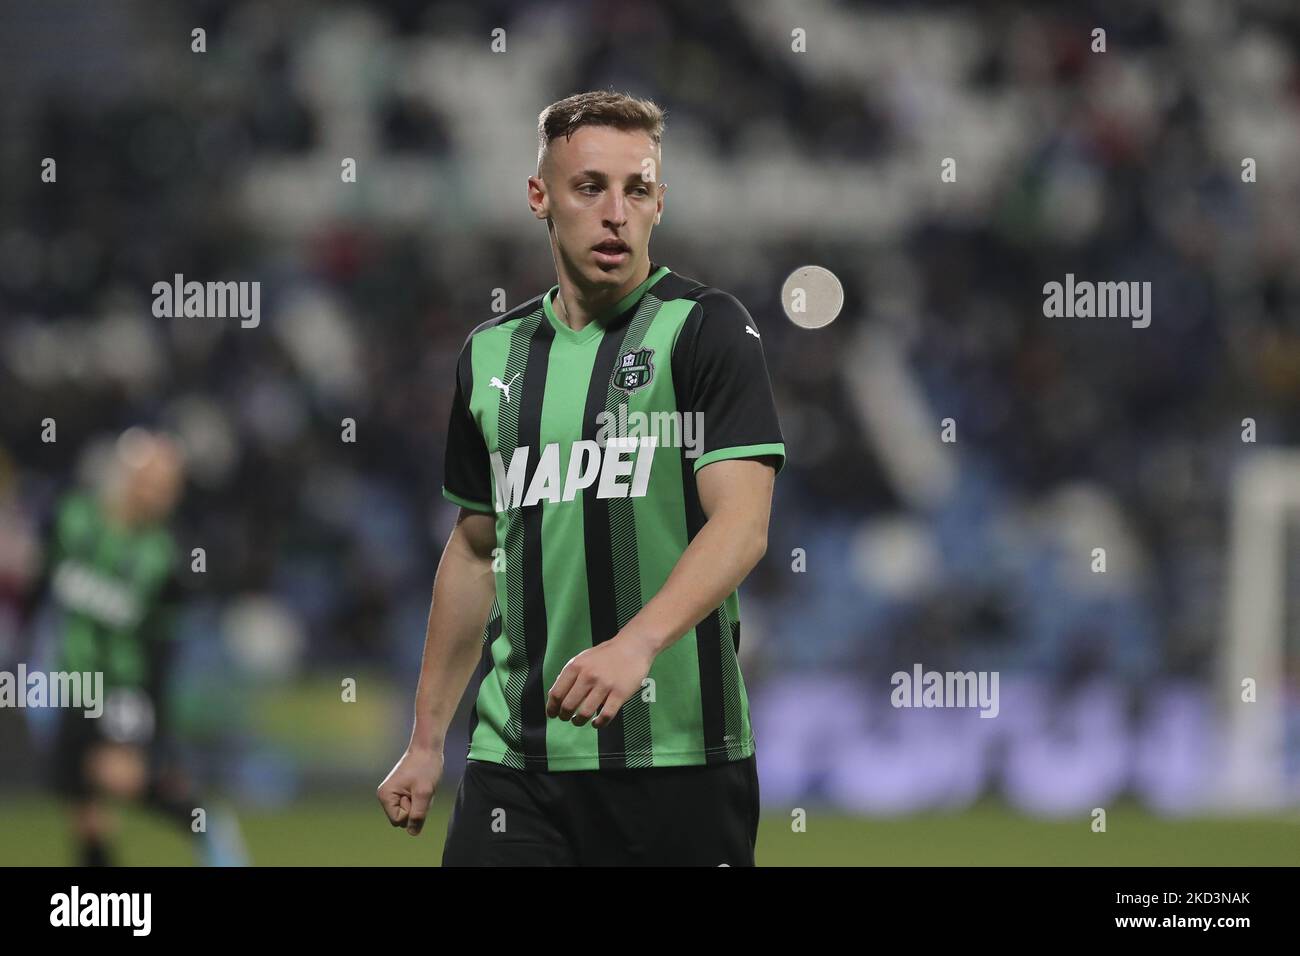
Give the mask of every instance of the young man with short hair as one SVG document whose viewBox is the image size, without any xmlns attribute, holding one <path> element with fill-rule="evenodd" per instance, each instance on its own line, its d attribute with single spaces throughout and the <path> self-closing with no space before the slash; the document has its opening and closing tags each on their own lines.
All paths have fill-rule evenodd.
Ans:
<svg viewBox="0 0 1300 956">
<path fill-rule="evenodd" d="M 528 178 L 528 206 L 547 225 L 559 282 L 551 290 L 473 329 L 460 352 L 447 445 L 444 495 L 461 508 L 436 576 L 410 744 L 377 793 L 391 823 L 418 835 L 441 776 L 446 730 L 472 672 L 478 670 L 467 768 L 456 797 L 443 865 L 753 865 L 759 808 L 754 739 L 738 654 L 741 631 L 737 588 L 765 552 L 773 483 L 786 455 L 757 326 L 736 298 L 651 262 L 647 245 L 664 207 L 661 152 L 663 114 L 654 103 L 611 92 L 590 92 L 556 102 L 541 113 L 537 175 Z"/>
</svg>

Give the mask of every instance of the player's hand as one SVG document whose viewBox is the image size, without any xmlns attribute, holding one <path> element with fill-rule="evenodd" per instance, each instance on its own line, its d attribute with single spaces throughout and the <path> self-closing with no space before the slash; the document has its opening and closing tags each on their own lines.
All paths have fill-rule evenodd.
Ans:
<svg viewBox="0 0 1300 956">
<path fill-rule="evenodd" d="M 379 786 L 377 796 L 391 824 L 395 827 L 403 827 L 413 837 L 421 832 L 432 799 L 437 789 L 443 770 L 443 756 L 441 750 L 409 748 Z"/>
<path fill-rule="evenodd" d="M 611 722 L 617 715 L 622 703 L 640 691 L 644 678 L 648 675 L 654 656 L 647 643 L 621 631 L 615 638 L 584 651 L 569 660 L 548 693 L 546 708 L 547 717 L 570 721 L 576 726 L 581 726 L 591 719 L 593 727 L 600 728 Z"/>
</svg>

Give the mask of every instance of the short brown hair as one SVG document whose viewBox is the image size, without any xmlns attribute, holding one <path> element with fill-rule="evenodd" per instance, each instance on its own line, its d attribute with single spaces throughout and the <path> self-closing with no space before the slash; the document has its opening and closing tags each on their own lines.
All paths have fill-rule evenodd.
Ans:
<svg viewBox="0 0 1300 956">
<path fill-rule="evenodd" d="M 664 127 L 664 110 L 652 101 L 613 91 L 591 91 L 573 95 L 549 105 L 538 116 L 538 162 L 539 168 L 547 147 L 552 140 L 562 135 L 569 139 L 576 130 L 584 126 L 609 126 L 628 131 L 644 130 L 656 145 L 660 144 Z"/>
</svg>

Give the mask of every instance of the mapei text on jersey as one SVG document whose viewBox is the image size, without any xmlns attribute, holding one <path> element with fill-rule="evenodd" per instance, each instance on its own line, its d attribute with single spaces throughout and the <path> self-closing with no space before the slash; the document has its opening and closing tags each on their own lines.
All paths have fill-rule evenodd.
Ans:
<svg viewBox="0 0 1300 956">
<path fill-rule="evenodd" d="M 490 453 L 495 488 L 495 508 L 498 513 L 521 507 L 530 507 L 544 500 L 549 502 L 574 501 L 579 491 L 595 485 L 597 498 L 645 497 L 658 441 L 658 436 L 622 436 L 609 439 L 604 448 L 595 440 L 581 440 L 572 443 L 566 468 L 561 474 L 560 453 L 561 443 L 552 442 L 543 446 L 536 468 L 525 490 L 531 448 L 523 445 L 514 449 L 508 467 L 504 465 L 500 451 Z M 626 483 L 618 479 L 630 477 Z"/>
</svg>

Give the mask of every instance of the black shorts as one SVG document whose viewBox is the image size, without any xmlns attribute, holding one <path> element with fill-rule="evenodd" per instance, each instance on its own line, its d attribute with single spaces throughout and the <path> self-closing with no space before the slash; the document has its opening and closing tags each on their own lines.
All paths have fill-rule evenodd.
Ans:
<svg viewBox="0 0 1300 956">
<path fill-rule="evenodd" d="M 50 782 L 56 794 L 72 800 L 91 799 L 96 794 L 87 775 L 86 761 L 91 752 L 101 745 L 120 744 L 138 747 L 145 751 L 151 776 L 156 774 L 165 756 L 159 709 L 153 696 L 143 692 L 114 690 L 110 693 L 99 718 L 86 717 L 81 709 L 64 709 L 60 711 L 51 757 Z"/>
<path fill-rule="evenodd" d="M 547 772 L 517 770 L 490 762 L 469 760 L 457 793 L 442 860 L 443 866 L 753 866 L 759 816 L 759 789 L 755 756 L 723 764 L 677 767 Z"/>
</svg>

